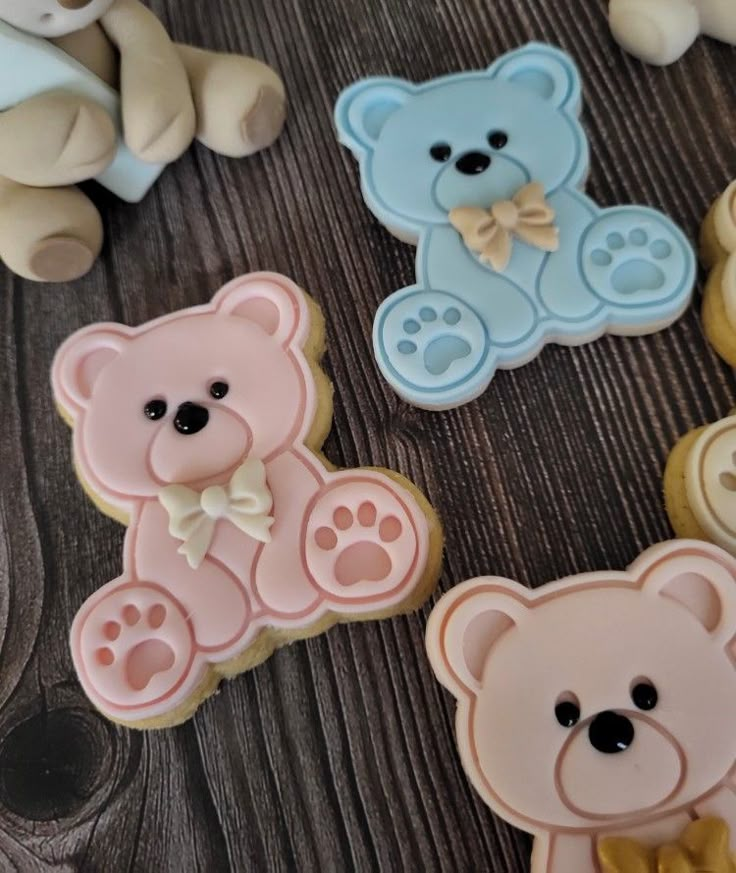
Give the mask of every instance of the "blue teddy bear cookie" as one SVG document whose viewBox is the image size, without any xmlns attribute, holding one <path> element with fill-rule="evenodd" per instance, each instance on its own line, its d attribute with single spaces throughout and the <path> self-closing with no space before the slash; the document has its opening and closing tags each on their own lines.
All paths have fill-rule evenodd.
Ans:
<svg viewBox="0 0 736 873">
<path fill-rule="evenodd" d="M 696 254 L 679 228 L 659 212 L 638 205 L 601 209 L 582 192 L 589 169 L 589 144 L 578 119 L 582 107 L 580 73 L 570 57 L 558 49 L 535 43 L 504 55 L 486 70 L 446 76 L 420 85 L 393 78 L 360 79 L 341 94 L 335 110 L 339 138 L 359 160 L 364 200 L 377 218 L 397 238 L 417 246 L 416 284 L 393 293 L 378 309 L 374 326 L 374 345 L 379 367 L 393 388 L 409 403 L 429 409 L 451 408 L 470 401 L 484 391 L 498 368 L 515 368 L 533 359 L 547 342 L 578 346 L 603 334 L 639 335 L 657 331 L 673 323 L 689 305 L 696 274 Z"/>
</svg>

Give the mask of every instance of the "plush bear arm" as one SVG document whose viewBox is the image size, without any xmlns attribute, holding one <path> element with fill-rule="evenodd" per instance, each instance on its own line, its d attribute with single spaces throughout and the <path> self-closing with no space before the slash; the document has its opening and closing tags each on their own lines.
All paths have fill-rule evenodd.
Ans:
<svg viewBox="0 0 736 873">
<path fill-rule="evenodd" d="M 115 90 L 119 90 L 119 67 L 117 53 L 99 24 L 95 23 L 84 29 L 50 40 L 58 47 L 96 75 L 103 81 Z"/>
<path fill-rule="evenodd" d="M 42 187 L 62 186 L 93 178 L 113 160 L 116 150 L 117 137 L 113 123 L 106 111 L 93 101 L 64 91 L 42 93 L 0 114 L 0 174 L 18 183 Z"/>
<path fill-rule="evenodd" d="M 177 159 L 189 146 L 194 138 L 196 126 L 195 110 L 186 71 L 175 47 L 158 18 L 137 0 L 118 0 L 100 21 L 106 34 L 120 52 L 120 85 L 125 142 L 133 153 L 143 160 L 154 163 L 169 163 Z"/>
</svg>

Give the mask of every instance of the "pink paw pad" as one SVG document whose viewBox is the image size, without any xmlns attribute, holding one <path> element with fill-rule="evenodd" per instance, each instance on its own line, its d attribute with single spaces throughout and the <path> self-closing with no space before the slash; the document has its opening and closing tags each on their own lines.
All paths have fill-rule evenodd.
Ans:
<svg viewBox="0 0 736 873">
<path fill-rule="evenodd" d="M 372 480 L 354 480 L 333 486 L 320 497 L 309 519 L 307 529 L 306 556 L 309 569 L 316 583 L 330 593 L 346 599 L 373 598 L 407 585 L 416 565 L 417 539 L 415 526 L 406 506 L 391 486 Z"/>
<path fill-rule="evenodd" d="M 73 646 L 75 659 L 81 662 L 83 673 L 98 695 L 117 706 L 140 706 L 171 691 L 189 667 L 192 649 L 190 629 L 179 607 L 163 593 L 142 586 L 118 589 L 99 602 L 83 620 L 78 635 L 78 645 Z"/>
</svg>

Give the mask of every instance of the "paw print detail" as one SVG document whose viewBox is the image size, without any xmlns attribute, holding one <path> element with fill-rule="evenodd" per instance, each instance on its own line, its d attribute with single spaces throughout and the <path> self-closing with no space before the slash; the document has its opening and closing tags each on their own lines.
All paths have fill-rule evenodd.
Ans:
<svg viewBox="0 0 736 873">
<path fill-rule="evenodd" d="M 392 568 L 391 558 L 382 544 L 395 542 L 402 533 L 402 522 L 394 516 L 389 515 L 379 521 L 377 507 L 368 500 L 359 506 L 356 517 L 348 507 L 338 507 L 333 514 L 333 525 L 320 527 L 315 533 L 315 544 L 324 551 L 339 550 L 335 566 L 335 577 L 341 585 L 349 587 L 361 581 L 380 582 L 389 576 Z M 339 548 L 344 539 L 349 544 Z M 356 524 L 360 528 L 354 531 Z"/>
<path fill-rule="evenodd" d="M 73 655 L 81 665 L 80 676 L 92 685 L 95 695 L 117 706 L 141 705 L 172 690 L 189 667 L 193 644 L 190 630 L 180 607 L 163 592 L 141 585 L 119 586 L 96 603 L 73 629 Z"/>
<path fill-rule="evenodd" d="M 155 674 L 169 670 L 173 665 L 176 657 L 170 646 L 162 640 L 155 638 L 155 633 L 163 624 L 166 618 L 166 607 L 161 604 L 155 604 L 148 609 L 146 615 L 142 615 L 136 606 L 129 604 L 123 608 L 119 621 L 113 620 L 106 621 L 101 632 L 109 644 L 98 649 L 94 655 L 101 667 L 112 667 L 120 657 L 126 662 L 121 666 L 127 677 L 128 683 L 133 690 L 139 692 L 145 689 Z M 142 637 L 140 641 L 133 643 L 133 638 Z M 122 646 L 117 645 L 122 636 Z"/>
<path fill-rule="evenodd" d="M 488 341 L 486 328 L 475 311 L 455 296 L 443 292 L 427 291 L 413 291 L 387 299 L 379 310 L 374 327 L 374 346 L 380 367 L 394 385 L 397 380 L 411 390 L 434 393 L 463 383 L 473 378 L 488 352 Z"/>
<path fill-rule="evenodd" d="M 445 373 L 453 363 L 466 357 L 473 351 L 466 339 L 451 330 L 460 323 L 462 316 L 459 309 L 454 306 L 448 307 L 441 315 L 431 306 L 424 306 L 419 309 L 416 318 L 407 318 L 403 325 L 406 337 L 398 342 L 397 349 L 401 355 L 413 355 L 421 350 L 424 366 L 430 375 L 439 376 Z"/>
<path fill-rule="evenodd" d="M 681 232 L 665 217 L 649 209 L 641 207 L 623 207 L 603 211 L 585 236 L 581 253 L 581 264 L 584 276 L 591 290 L 599 297 L 629 311 L 632 322 L 630 332 L 636 333 L 636 311 L 642 312 L 642 323 L 651 326 L 651 319 L 644 315 L 644 307 L 657 307 L 657 314 L 664 322 L 672 319 L 671 309 L 681 310 L 686 306 L 694 284 L 696 265 L 694 253 L 682 236 Z"/>
<path fill-rule="evenodd" d="M 642 290 L 655 291 L 663 286 L 666 276 L 657 263 L 671 257 L 672 247 L 666 240 L 660 239 L 650 242 L 647 232 L 641 228 L 631 229 L 626 238 L 619 232 L 611 232 L 606 239 L 606 247 L 595 249 L 590 256 L 596 266 L 611 269 L 610 283 L 619 294 L 634 294 Z"/>
<path fill-rule="evenodd" d="M 402 491 L 393 483 L 378 477 L 345 477 L 345 481 L 328 486 L 319 497 L 307 520 L 304 548 L 308 572 L 317 586 L 331 595 L 353 602 L 373 602 L 387 593 L 411 584 L 416 578 L 418 538 L 416 525 L 400 496 Z"/>
<path fill-rule="evenodd" d="M 722 471 L 719 476 L 719 482 L 721 487 L 730 492 L 736 492 L 736 452 L 733 452 L 731 459 L 732 469 Z"/>
</svg>

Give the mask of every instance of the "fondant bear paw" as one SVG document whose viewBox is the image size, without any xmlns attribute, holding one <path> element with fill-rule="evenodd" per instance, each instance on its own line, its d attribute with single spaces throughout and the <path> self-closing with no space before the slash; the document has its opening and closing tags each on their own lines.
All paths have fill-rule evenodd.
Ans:
<svg viewBox="0 0 736 873">
<path fill-rule="evenodd" d="M 592 291 L 613 306 L 616 311 L 626 311 L 631 321 L 632 332 L 636 332 L 636 316 L 640 312 L 643 325 L 651 333 L 651 318 L 656 315 L 664 324 L 678 316 L 689 301 L 696 268 L 694 254 L 680 230 L 661 214 L 645 208 L 626 207 L 608 210 L 592 225 L 583 242 L 582 253 L 583 273 Z"/>
<path fill-rule="evenodd" d="M 322 492 L 307 521 L 305 549 L 306 563 L 313 582 L 329 596 L 350 605 L 351 611 L 362 602 L 367 608 L 376 607 L 378 600 L 400 592 L 405 596 L 419 577 L 417 573 L 418 540 L 417 529 L 409 509 L 403 500 L 397 485 L 382 477 L 342 476 Z"/>
<path fill-rule="evenodd" d="M 385 376 L 399 394 L 417 406 L 440 407 L 451 402 L 457 392 L 468 393 L 467 384 L 476 377 L 487 355 L 489 344 L 485 327 L 477 314 L 462 301 L 445 292 L 415 291 L 390 297 L 378 310 L 374 328 L 374 343 L 378 363 Z"/>
<path fill-rule="evenodd" d="M 102 708 L 115 711 L 122 717 L 126 710 L 141 708 L 171 694 L 190 670 L 193 651 L 193 641 L 190 627 L 181 608 L 161 590 L 143 584 L 117 586 L 96 602 L 89 611 L 81 610 L 72 629 L 72 649 L 78 673 L 83 683 Z"/>
</svg>

